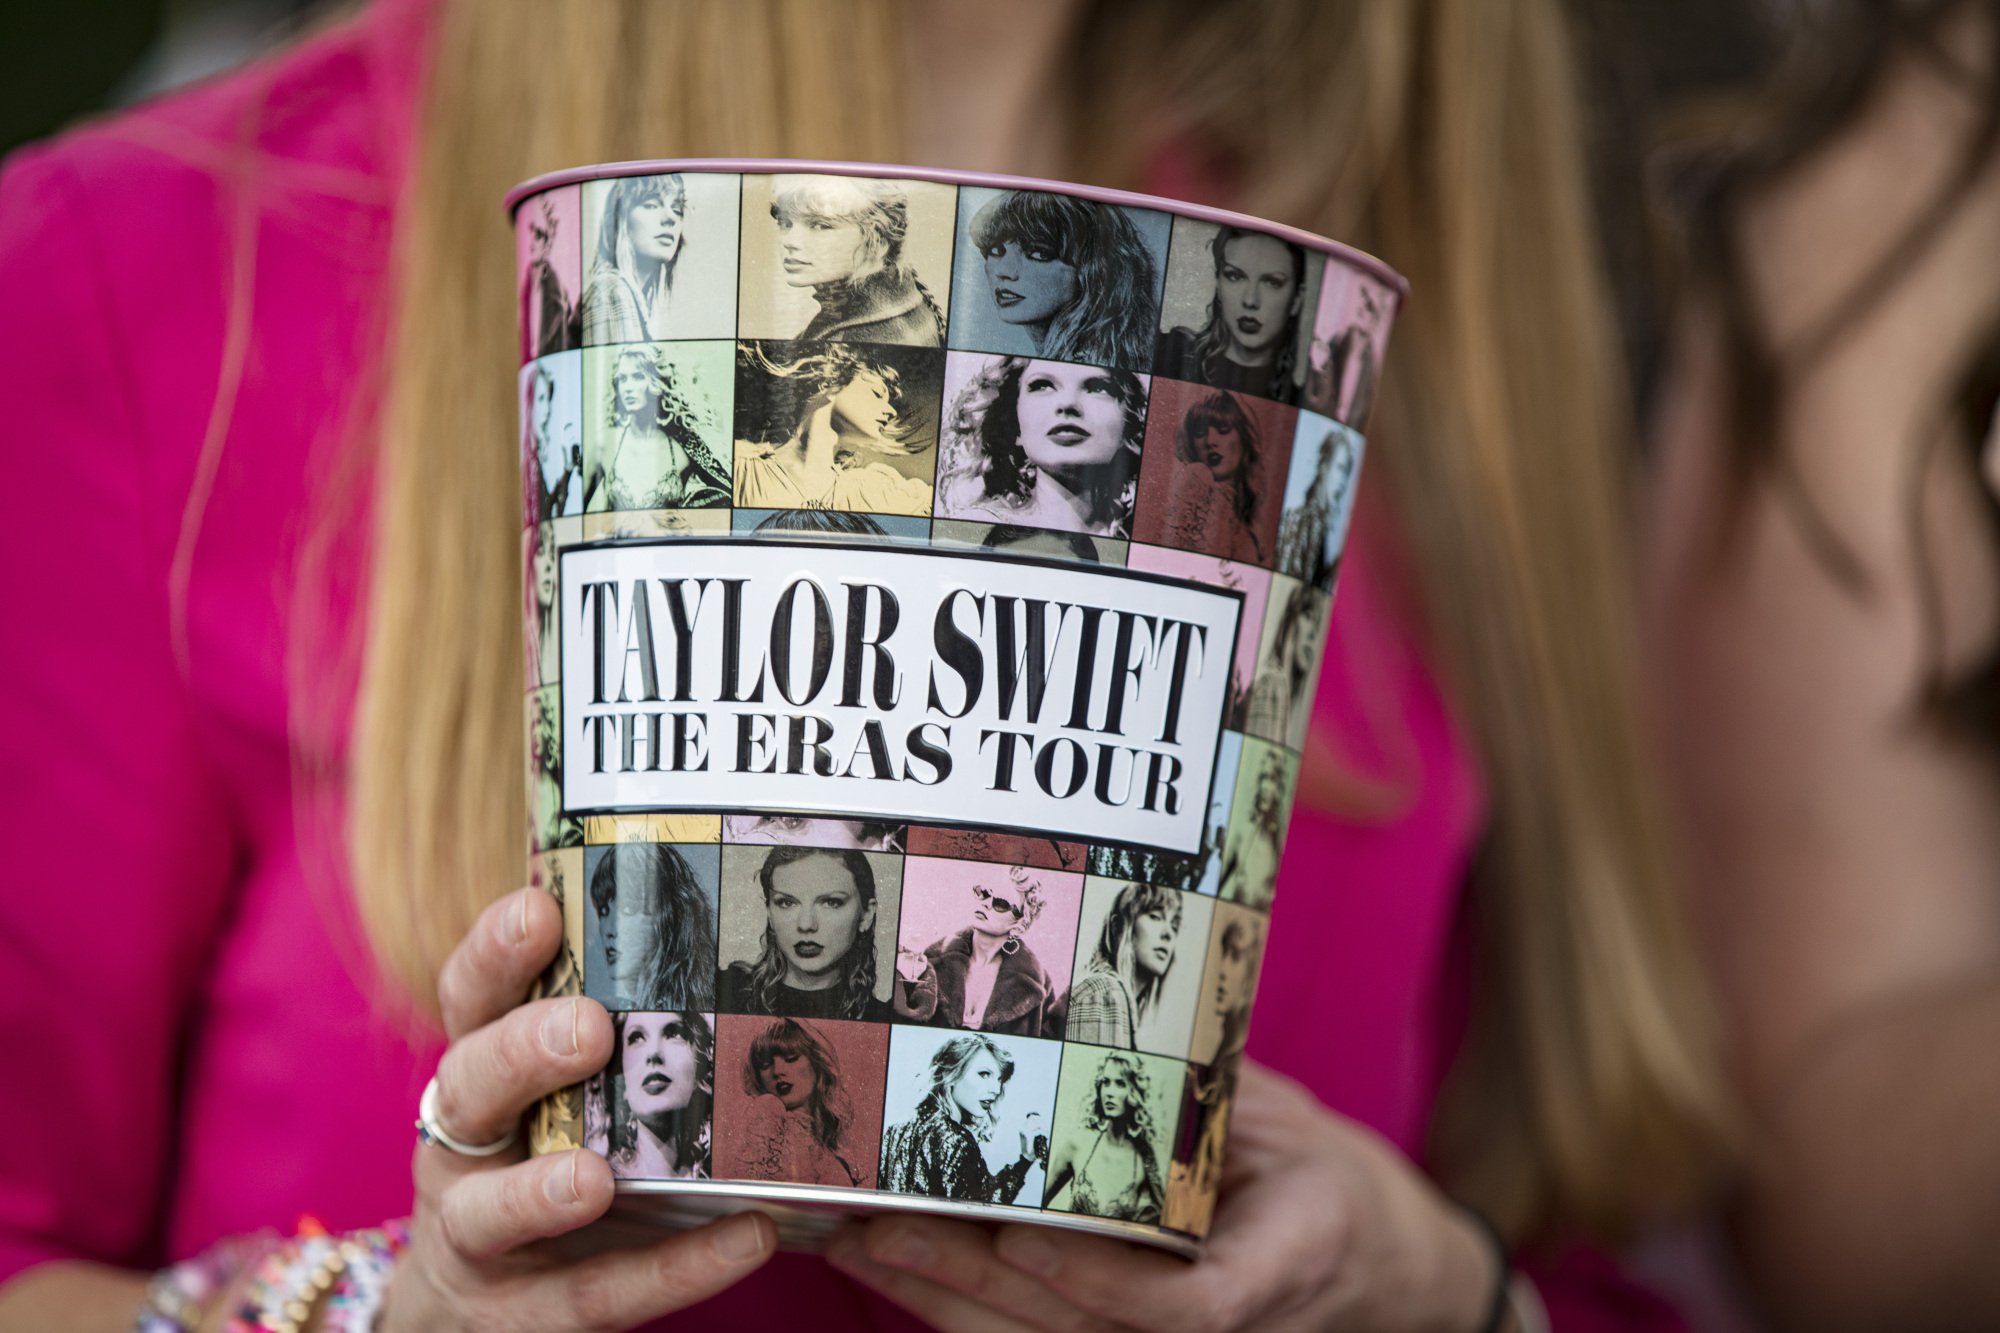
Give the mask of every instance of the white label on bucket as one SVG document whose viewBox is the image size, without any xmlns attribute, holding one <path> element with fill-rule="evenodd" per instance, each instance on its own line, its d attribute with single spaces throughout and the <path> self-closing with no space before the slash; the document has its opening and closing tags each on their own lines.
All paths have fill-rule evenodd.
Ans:
<svg viewBox="0 0 2000 1333">
<path fill-rule="evenodd" d="M 919 547 L 841 545 L 723 538 L 592 544 L 561 552 L 563 803 L 571 814 L 620 811 L 780 812 L 993 828 L 1194 854 L 1200 847 L 1243 607 L 1240 593 L 1121 569 Z"/>
</svg>

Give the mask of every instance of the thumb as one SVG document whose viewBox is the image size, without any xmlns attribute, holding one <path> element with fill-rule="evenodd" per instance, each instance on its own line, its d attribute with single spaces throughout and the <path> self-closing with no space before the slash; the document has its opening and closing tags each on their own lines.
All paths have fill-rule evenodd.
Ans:
<svg viewBox="0 0 2000 1333">
<path fill-rule="evenodd" d="M 728 1217 L 645 1248 L 604 1254 L 575 1265 L 563 1273 L 565 1291 L 551 1303 L 555 1308 L 537 1312 L 550 1317 L 534 1326 L 636 1327 L 709 1299 L 761 1267 L 777 1250 L 776 1226 L 767 1215 L 752 1211 Z"/>
</svg>

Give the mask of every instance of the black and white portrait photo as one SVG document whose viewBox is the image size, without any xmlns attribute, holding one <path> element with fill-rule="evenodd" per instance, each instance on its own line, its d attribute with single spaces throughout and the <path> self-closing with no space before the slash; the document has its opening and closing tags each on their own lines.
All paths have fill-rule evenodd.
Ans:
<svg viewBox="0 0 2000 1333">
<path fill-rule="evenodd" d="M 1378 279 L 1331 264 L 1307 354 L 1302 401 L 1309 409 L 1359 431 L 1365 429 L 1371 411 L 1394 305 L 1393 295 Z"/>
<path fill-rule="evenodd" d="M 1125 1052 L 1070 1045 L 1064 1049 L 1061 1089 L 1048 1173 L 1047 1206 L 1053 1209 L 1144 1224 L 1159 1224 L 1166 1195 L 1166 1176 L 1177 1117 L 1182 1066 L 1179 1062 Z"/>
<path fill-rule="evenodd" d="M 947 371 L 948 416 L 939 469 L 938 517 L 984 521 L 1013 528 L 1040 528 L 1122 540 L 1130 536 L 1146 422 L 1148 380 L 1134 372 L 1061 362 L 953 353 Z"/>
<path fill-rule="evenodd" d="M 536 854 L 531 860 L 531 882 L 546 891 L 557 903 L 563 923 L 563 938 L 555 958 L 536 983 L 534 998 L 578 995 L 583 993 L 582 949 L 584 944 L 582 867 L 583 853 L 581 848 L 565 848 Z"/>
<path fill-rule="evenodd" d="M 544 357 L 524 366 L 521 373 L 521 395 L 526 512 L 540 521 L 581 513 L 583 505 L 582 353 L 571 351 Z"/>
<path fill-rule="evenodd" d="M 737 402 L 734 501 L 740 508 L 832 510 L 927 516 L 931 512 L 937 443 L 936 408 L 944 369 L 942 352 L 844 343 L 746 342 L 737 346 L 735 376 Z"/>
<path fill-rule="evenodd" d="M 606 1156 L 615 1177 L 640 1180 L 706 1179 L 710 1174 L 714 1089 L 715 1039 L 709 1015 L 693 1011 L 613 1012 L 614 1050 L 606 1070 L 590 1082 L 586 1095 L 585 1146 Z"/>
<path fill-rule="evenodd" d="M 587 239 L 581 317 L 585 346 L 698 339 L 728 339 L 734 337 L 739 183 L 733 175 L 669 174 L 589 181 L 583 185 L 583 223 Z"/>
<path fill-rule="evenodd" d="M 1285 575 L 1275 576 L 1266 609 L 1257 669 L 1246 708 L 1244 730 L 1295 751 L 1302 751 L 1324 648 L 1332 601 L 1328 594 L 1311 585 Z"/>
<path fill-rule="evenodd" d="M 1219 896 L 1268 912 L 1274 897 L 1280 854 L 1288 825 L 1298 763 L 1298 756 L 1255 737 L 1246 737 L 1223 858 Z"/>
<path fill-rule="evenodd" d="M 901 858 L 847 848 L 783 845 L 728 847 L 724 852 L 722 937 L 718 1005 L 723 1012 L 889 1022 L 890 970 L 901 889 Z"/>
<path fill-rule="evenodd" d="M 569 186 L 547 191 L 525 202 L 516 213 L 517 265 L 521 274 L 519 319 L 523 362 L 580 347 L 579 287 L 581 258 L 580 233 L 580 186 Z"/>
<path fill-rule="evenodd" d="M 1087 880 L 1080 919 L 1076 961 L 1068 1001 L 1067 1040 L 1108 1047 L 1143 1050 L 1178 1057 L 1185 1053 L 1198 1002 L 1198 980 L 1212 906 L 1211 900 L 1156 884 L 1092 878 Z"/>
<path fill-rule="evenodd" d="M 559 686 L 532 688 L 526 696 L 525 710 L 529 751 L 528 778 L 533 846 L 538 850 L 579 846 L 584 842 L 581 822 L 564 814 L 562 787 L 562 755 Z"/>
<path fill-rule="evenodd" d="M 1028 867 L 914 857 L 907 860 L 892 1003 L 899 1020 L 1024 1036 L 1061 1039 L 1083 877 Z"/>
<path fill-rule="evenodd" d="M 1345 427 L 1302 412 L 1280 521 L 1277 570 L 1330 594 L 1353 508 L 1362 448 L 1362 438 Z"/>
<path fill-rule="evenodd" d="M 558 558 L 561 548 L 575 544 L 582 539 L 583 525 L 580 519 L 563 518 L 536 523 L 525 530 L 523 538 L 526 573 L 524 612 L 525 645 L 527 652 L 528 683 L 531 687 L 557 684 L 560 676 L 560 648 L 556 607 Z"/>
<path fill-rule="evenodd" d="M 645 511 L 724 508 L 729 504 L 729 430 L 734 376 L 730 343 L 636 344 L 588 351 L 585 355 L 586 390 L 597 413 L 585 450 L 584 506 L 587 511 Z"/>
<path fill-rule="evenodd" d="M 685 1007 L 713 1011 L 715 994 L 717 882 L 720 873 L 718 846 L 627 842 L 586 849 L 584 867 L 591 910 L 585 914 L 585 993 L 612 1009 Z"/>
<path fill-rule="evenodd" d="M 956 207 L 955 187 L 925 182 L 804 174 L 745 177 L 744 184 L 742 338 L 824 340 L 938 348 L 944 343 L 952 225 Z"/>
<path fill-rule="evenodd" d="M 1270 234 L 1180 218 L 1175 225 L 1161 329 L 1152 366 L 1155 375 L 1250 394 L 1288 403 L 1296 401 L 1297 388 L 1294 370 L 1308 273 L 1306 250 Z"/>
<path fill-rule="evenodd" d="M 874 1187 L 879 1152 L 889 1028 L 800 1018 L 770 1018 L 718 1015 L 718 1061 L 726 1071 L 716 1087 L 715 1177 L 867 1189 Z"/>
<path fill-rule="evenodd" d="M 1164 213 L 1119 207 L 1060 194 L 965 187 L 960 193 L 951 347 L 1144 371 L 1152 359 L 1170 220 Z"/>
<path fill-rule="evenodd" d="M 1141 472 L 1135 539 L 1143 543 L 1203 553 L 1265 568 L 1272 564 L 1296 424 L 1297 410 L 1250 395 L 1157 377 L 1148 410 L 1148 443 Z"/>
<path fill-rule="evenodd" d="M 1061 1046 L 1057 1043 L 1015 1040 L 978 1033 L 957 1035 L 897 1027 L 892 1037 L 879 1187 L 886 1191 L 977 1203 L 1038 1205 L 1049 1151 L 1049 1114 L 1054 1100 Z"/>
<path fill-rule="evenodd" d="M 1197 1236 L 1206 1236 L 1212 1221 L 1221 1185 L 1224 1153 L 1233 1101 L 1242 1065 L 1232 1059 L 1216 1066 L 1188 1066 L 1180 1118 L 1168 1173 L 1167 1194 L 1161 1225 Z"/>
<path fill-rule="evenodd" d="M 1244 1049 L 1268 928 L 1267 919 L 1248 908 L 1220 901 L 1214 907 L 1189 1056 L 1198 1065 L 1213 1065 L 1230 1060 Z"/>
</svg>

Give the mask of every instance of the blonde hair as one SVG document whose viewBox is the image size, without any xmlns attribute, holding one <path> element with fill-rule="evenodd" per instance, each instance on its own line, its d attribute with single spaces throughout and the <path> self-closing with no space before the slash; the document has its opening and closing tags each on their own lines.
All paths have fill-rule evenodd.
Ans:
<svg viewBox="0 0 2000 1333">
<path fill-rule="evenodd" d="M 1073 126 L 1136 125 L 1239 167 L 1242 208 L 1363 243 L 1410 277 L 1417 295 L 1403 319 L 1375 422 L 1374 476 L 1392 497 L 1440 670 L 1474 736 L 1490 796 L 1489 840 L 1475 881 L 1475 1020 L 1435 1121 L 1434 1158 L 1448 1186 L 1516 1235 L 1557 1228 L 1609 1236 L 1705 1180 L 1721 1130 L 1710 1016 L 1677 911 L 1636 725 L 1623 518 L 1628 422 L 1579 151 L 1581 129 L 1560 0 L 1094 0 L 1073 42 Z M 441 8 L 419 151 L 399 222 L 397 307 L 379 444 L 376 550 L 350 780 L 350 845 L 359 910 L 386 971 L 421 998 L 477 910 L 523 878 L 520 476 L 504 443 L 516 438 L 513 240 L 496 209 L 503 190 L 528 175 L 582 163 L 665 155 L 897 160 L 902 150 L 899 0 L 622 0 L 570 5 L 552 22 L 546 0 L 448 0 Z M 1119 135 L 1079 135 L 1070 174 L 1107 185 L 1141 185 L 1147 144 Z"/>
</svg>

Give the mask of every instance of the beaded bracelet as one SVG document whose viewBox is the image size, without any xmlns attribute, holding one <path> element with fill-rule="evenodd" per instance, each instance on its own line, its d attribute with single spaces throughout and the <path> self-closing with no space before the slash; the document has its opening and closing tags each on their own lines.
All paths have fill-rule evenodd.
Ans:
<svg viewBox="0 0 2000 1333">
<path fill-rule="evenodd" d="M 225 1327 L 227 1333 L 301 1333 L 319 1302 L 345 1266 L 338 1240 L 322 1232 L 304 1235 L 264 1257 L 257 1266 L 242 1304 Z"/>
<path fill-rule="evenodd" d="M 246 1236 L 227 1237 L 196 1256 L 157 1272 L 150 1280 L 146 1297 L 133 1325 L 134 1333 L 192 1333 L 200 1324 L 207 1306 L 243 1271 L 281 1243 L 275 1232 L 265 1231 Z"/>
<path fill-rule="evenodd" d="M 381 1228 L 349 1234 L 342 1243 L 345 1267 L 328 1300 L 320 1333 L 373 1333 L 375 1322 L 383 1304 L 395 1260 L 408 1243 L 410 1232 L 408 1221 L 392 1221 Z"/>
<path fill-rule="evenodd" d="M 310 1217 L 301 1220 L 301 1235 L 260 1258 L 243 1302 L 225 1328 L 227 1333 L 302 1333 L 318 1311 L 325 1311 L 320 1333 L 371 1333 L 382 1307 L 395 1258 L 409 1242 L 409 1223 L 400 1221 L 343 1236 L 330 1235 Z"/>
</svg>

